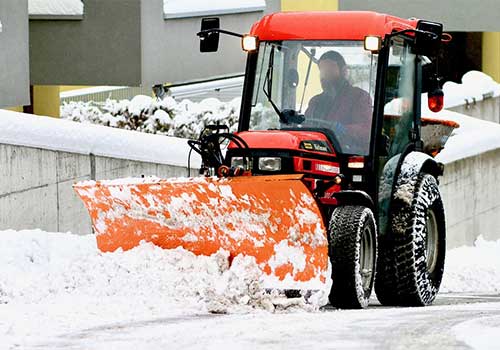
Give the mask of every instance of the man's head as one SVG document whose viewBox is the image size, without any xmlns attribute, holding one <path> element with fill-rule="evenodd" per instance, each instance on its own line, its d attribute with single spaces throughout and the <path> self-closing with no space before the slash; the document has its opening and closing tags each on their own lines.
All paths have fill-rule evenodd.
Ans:
<svg viewBox="0 0 500 350">
<path fill-rule="evenodd" d="M 320 72 L 320 78 L 322 87 L 325 92 L 333 91 L 346 77 L 347 72 L 346 65 L 345 61 L 342 55 L 336 51 L 331 50 L 324 53 L 320 58 L 318 63 Z"/>
</svg>

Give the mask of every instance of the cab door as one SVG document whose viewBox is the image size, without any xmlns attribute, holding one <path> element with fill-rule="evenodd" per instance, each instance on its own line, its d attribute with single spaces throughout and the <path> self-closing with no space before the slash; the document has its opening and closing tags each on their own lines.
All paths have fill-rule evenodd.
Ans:
<svg viewBox="0 0 500 350">
<path fill-rule="evenodd" d="M 385 87 L 380 96 L 383 104 L 378 111 L 382 114 L 379 138 L 376 151 L 376 158 L 378 162 L 378 178 L 379 230 L 382 235 L 387 231 L 390 204 L 394 178 L 397 171 L 400 159 L 406 155 L 409 151 L 413 150 L 418 132 L 418 125 L 417 121 L 419 100 L 420 96 L 416 96 L 417 77 L 419 73 L 417 57 L 412 51 L 410 41 L 402 37 L 393 37 L 390 42 L 388 50 L 387 63 L 383 79 Z"/>
</svg>

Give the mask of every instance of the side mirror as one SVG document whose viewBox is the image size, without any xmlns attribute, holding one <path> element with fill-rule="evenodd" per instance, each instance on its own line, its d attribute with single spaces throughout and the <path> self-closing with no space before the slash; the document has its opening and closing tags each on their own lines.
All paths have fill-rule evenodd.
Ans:
<svg viewBox="0 0 500 350">
<path fill-rule="evenodd" d="M 443 33 L 443 25 L 440 23 L 421 20 L 417 23 L 415 38 L 415 54 L 421 55 L 432 56 L 436 56 L 439 50 Z"/>
<path fill-rule="evenodd" d="M 210 31 L 216 29 L 220 29 L 220 18 L 203 18 L 201 22 L 201 31 L 197 34 L 200 38 L 200 52 L 215 52 L 218 50 L 219 40 L 219 31 L 215 30 L 216 31 Z"/>
</svg>

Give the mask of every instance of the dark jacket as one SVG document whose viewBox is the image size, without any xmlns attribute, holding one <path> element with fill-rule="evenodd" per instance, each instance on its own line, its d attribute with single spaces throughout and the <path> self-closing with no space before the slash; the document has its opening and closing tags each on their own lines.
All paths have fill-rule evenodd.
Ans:
<svg viewBox="0 0 500 350">
<path fill-rule="evenodd" d="M 309 105 L 305 113 L 306 123 L 308 118 L 312 118 L 327 121 L 335 122 L 339 122 L 345 129 L 345 133 L 352 138 L 366 140 L 366 142 L 361 141 L 360 147 L 364 148 L 368 145 L 370 137 L 371 129 L 372 112 L 373 110 L 371 97 L 365 90 L 350 85 L 346 80 L 339 89 L 334 97 L 324 92 L 311 98 Z"/>
</svg>

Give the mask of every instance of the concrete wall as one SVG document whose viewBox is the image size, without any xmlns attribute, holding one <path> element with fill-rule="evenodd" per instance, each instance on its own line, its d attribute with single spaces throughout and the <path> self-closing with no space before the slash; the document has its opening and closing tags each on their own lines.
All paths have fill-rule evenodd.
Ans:
<svg viewBox="0 0 500 350">
<path fill-rule="evenodd" d="M 200 31 L 201 17 L 172 19 L 163 20 L 163 0 L 150 0 L 142 2 L 142 40 L 143 84 L 148 85 L 169 82 L 173 83 L 200 79 L 210 77 L 235 75 L 244 72 L 246 55 L 242 50 L 239 38 L 225 35 L 220 35 L 219 51 L 214 53 L 199 53 L 199 39 L 195 34 Z M 221 28 L 240 33 L 247 33 L 254 22 L 258 20 L 263 14 L 262 12 L 255 12 L 216 16 L 220 18 Z"/>
<path fill-rule="evenodd" d="M 470 116 L 480 119 L 497 123 L 500 123 L 500 97 L 496 97 L 494 98 L 488 98 L 484 100 L 476 102 L 470 101 L 466 104 L 450 108 L 447 109 Z"/>
<path fill-rule="evenodd" d="M 444 24 L 446 31 L 474 31 L 478 32 L 499 31 L 500 27 L 498 20 L 498 14 L 500 10 L 500 2 L 497 0 L 483 0 L 479 1 L 461 0 L 415 0 L 411 1 L 391 0 L 339 0 L 339 10 L 369 10 L 392 14 L 404 18 L 415 17 L 425 19 L 438 21 Z"/>
<path fill-rule="evenodd" d="M 70 232 L 84 234 L 91 232 L 91 225 L 88 213 L 80 200 L 73 191 L 72 186 L 77 181 L 92 179 L 108 179 L 154 175 L 164 177 L 186 176 L 186 168 L 181 167 L 62 152 L 19 146 L 0 144 L 0 214 L 0 230 L 11 229 L 33 229 L 38 228 L 53 232 Z M 480 155 L 457 161 L 447 165 L 440 185 L 444 201 L 447 218 L 448 236 L 448 248 L 473 244 L 478 235 L 482 234 L 486 239 L 495 240 L 500 238 L 498 219 L 500 215 L 500 201 L 498 197 L 500 190 L 500 148 Z"/>
<path fill-rule="evenodd" d="M 0 21 L 2 24 L 2 31 L 0 31 L 0 107 L 5 107 L 29 104 L 30 99 L 29 88 L 29 57 L 28 34 L 28 5 L 27 0 L 0 0 Z"/>
<path fill-rule="evenodd" d="M 448 239 L 448 248 L 464 245 L 472 245 L 477 237 L 482 234 L 486 240 L 500 240 L 500 197 L 500 149 L 498 149 L 472 157 L 460 160 L 446 165 L 444 175 L 441 179 L 440 187 L 443 197 L 447 219 Z"/>
<path fill-rule="evenodd" d="M 63 232 L 70 231 L 75 233 L 84 234 L 91 232 L 91 225 L 88 213 L 80 200 L 73 191 L 72 186 L 77 181 L 93 179 L 110 179 L 128 177 L 136 177 L 154 175 L 161 177 L 186 176 L 187 169 L 181 167 L 78 154 L 46 150 L 28 147 L 0 144 L 0 214 L 0 230 L 11 229 L 33 229 L 38 228 L 52 232 Z"/>
<path fill-rule="evenodd" d="M 83 20 L 30 20 L 29 24 L 30 42 L 30 61 L 31 83 L 35 85 L 128 85 L 135 86 L 141 83 L 141 0 L 85 0 L 85 12 Z"/>
</svg>

